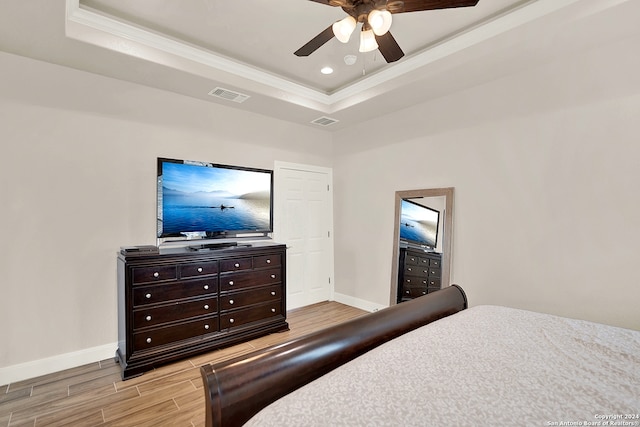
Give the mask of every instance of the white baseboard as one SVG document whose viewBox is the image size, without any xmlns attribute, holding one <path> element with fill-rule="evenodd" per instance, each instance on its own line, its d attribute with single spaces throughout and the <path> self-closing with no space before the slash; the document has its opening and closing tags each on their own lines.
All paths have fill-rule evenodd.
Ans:
<svg viewBox="0 0 640 427">
<path fill-rule="evenodd" d="M 386 305 L 382 305 L 350 296 L 338 293 L 333 294 L 334 301 L 347 305 L 355 307 L 369 312 L 374 312 L 387 307 Z"/>
<path fill-rule="evenodd" d="M 110 358 L 115 358 L 115 354 L 118 344 L 114 343 L 100 346 L 32 361 L 0 368 L 0 385 L 4 385 L 60 371 Z"/>
</svg>

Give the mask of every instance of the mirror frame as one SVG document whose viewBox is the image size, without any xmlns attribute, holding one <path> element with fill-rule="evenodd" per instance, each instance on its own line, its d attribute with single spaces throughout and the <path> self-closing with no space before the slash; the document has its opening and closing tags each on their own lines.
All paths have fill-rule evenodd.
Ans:
<svg viewBox="0 0 640 427">
<path fill-rule="evenodd" d="M 390 305 L 397 305 L 399 246 L 399 228 L 401 200 L 405 198 L 436 197 L 445 197 L 445 209 L 442 232 L 443 236 L 442 242 L 441 287 L 443 288 L 450 285 L 451 279 L 451 266 L 452 232 L 454 191 L 453 187 L 440 188 L 396 191 L 395 196 L 394 241 L 393 245 L 390 299 Z"/>
</svg>

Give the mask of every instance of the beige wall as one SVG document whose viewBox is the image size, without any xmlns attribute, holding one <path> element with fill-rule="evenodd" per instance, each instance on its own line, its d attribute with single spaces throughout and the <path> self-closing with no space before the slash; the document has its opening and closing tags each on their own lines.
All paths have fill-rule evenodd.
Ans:
<svg viewBox="0 0 640 427">
<path fill-rule="evenodd" d="M 465 287 L 471 304 L 501 304 L 640 329 L 640 288 L 637 284 L 637 269 L 640 264 L 640 199 L 637 188 L 640 181 L 640 80 L 638 55 L 629 55 L 640 42 L 635 36 L 481 86 L 403 111 L 389 114 L 383 119 L 345 130 L 334 137 L 336 152 L 334 164 L 335 197 L 335 260 L 336 292 L 383 303 L 387 302 L 391 265 L 395 190 L 455 186 L 453 261 L 453 282 Z"/>
<path fill-rule="evenodd" d="M 120 245 L 155 243 L 155 157 L 160 156 L 209 160 L 217 162 L 271 168 L 274 160 L 333 167 L 334 193 L 335 292 L 384 306 L 388 303 L 392 247 L 395 190 L 455 186 L 453 262 L 453 281 L 465 286 L 472 305 L 490 303 L 538 310 L 640 329 L 640 288 L 635 283 L 640 235 L 640 200 L 635 189 L 640 179 L 640 122 L 636 119 L 640 106 L 640 58 L 633 54 L 640 41 L 630 38 L 430 102 L 333 134 L 169 93 L 0 53 L 0 160 L 1 231 L 0 369 L 112 344 L 117 340 L 115 255 Z"/>
<path fill-rule="evenodd" d="M 0 307 L 0 368 L 115 343 L 117 339 L 116 272 L 116 253 L 122 245 L 155 244 L 155 187 L 156 157 L 161 156 L 201 160 L 273 169 L 274 160 L 323 166 L 331 166 L 330 135 L 325 132 L 144 87 L 6 54 L 0 54 L 0 123 L 1 159 L 0 176 L 2 204 L 0 226 L 0 269 L 2 273 Z"/>
</svg>

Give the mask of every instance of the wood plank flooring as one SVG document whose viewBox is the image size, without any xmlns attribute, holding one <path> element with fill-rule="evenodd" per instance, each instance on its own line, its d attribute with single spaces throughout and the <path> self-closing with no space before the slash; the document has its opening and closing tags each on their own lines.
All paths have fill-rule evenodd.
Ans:
<svg viewBox="0 0 640 427">
<path fill-rule="evenodd" d="M 27 380 L 0 386 L 0 427 L 9 426 L 49 427 L 62 426 L 204 426 L 204 392 L 199 367 L 204 364 L 221 361 L 289 340 L 326 327 L 366 314 L 361 310 L 334 302 L 324 302 L 290 311 L 287 316 L 291 331 L 268 335 L 251 341 L 200 355 L 149 371 L 144 375 L 122 382 L 120 368 L 113 358 L 51 374 Z"/>
</svg>

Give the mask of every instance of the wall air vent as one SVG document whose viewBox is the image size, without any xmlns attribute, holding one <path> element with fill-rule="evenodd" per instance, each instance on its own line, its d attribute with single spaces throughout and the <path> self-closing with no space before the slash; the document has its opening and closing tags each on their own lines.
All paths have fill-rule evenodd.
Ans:
<svg viewBox="0 0 640 427">
<path fill-rule="evenodd" d="M 235 102 L 237 103 L 241 103 L 247 100 L 251 96 L 237 92 L 219 87 L 214 88 L 216 89 L 211 90 L 208 94 L 212 96 Z"/>
<path fill-rule="evenodd" d="M 328 126 L 338 122 L 339 120 L 324 116 L 316 119 L 311 122 L 311 123 L 316 124 L 322 126 Z"/>
</svg>

